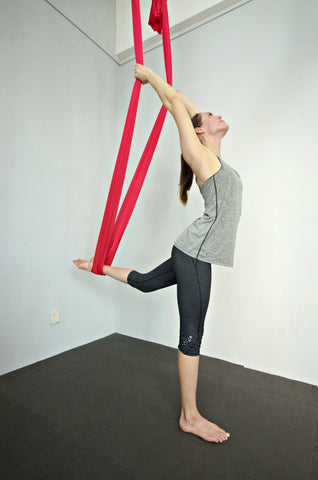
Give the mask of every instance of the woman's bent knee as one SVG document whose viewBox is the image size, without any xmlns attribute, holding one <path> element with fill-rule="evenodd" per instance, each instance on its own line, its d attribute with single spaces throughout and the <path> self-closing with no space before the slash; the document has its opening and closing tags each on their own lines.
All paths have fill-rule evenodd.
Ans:
<svg viewBox="0 0 318 480">
<path fill-rule="evenodd" d="M 147 293 L 152 291 L 152 289 L 148 281 L 147 280 L 147 276 L 146 274 L 142 274 L 134 270 L 129 273 L 127 280 L 128 284 L 142 292 Z"/>
</svg>

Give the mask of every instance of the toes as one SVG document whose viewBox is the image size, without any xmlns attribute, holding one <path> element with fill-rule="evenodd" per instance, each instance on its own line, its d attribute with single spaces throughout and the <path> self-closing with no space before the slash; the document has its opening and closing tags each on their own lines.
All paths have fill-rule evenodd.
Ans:
<svg viewBox="0 0 318 480">
<path fill-rule="evenodd" d="M 230 434 L 224 430 L 220 428 L 219 428 L 218 432 L 221 436 L 222 439 L 227 440 L 230 436 Z"/>
<path fill-rule="evenodd" d="M 205 439 L 210 442 L 219 443 L 221 443 L 227 440 L 227 437 L 223 435 L 217 434 L 213 434 L 215 435 L 208 435 Z"/>
<path fill-rule="evenodd" d="M 222 441 L 226 441 L 229 437 L 229 433 L 228 435 L 225 431 L 223 434 L 223 431 L 219 433 L 218 437 L 219 441 L 224 442 Z"/>
</svg>

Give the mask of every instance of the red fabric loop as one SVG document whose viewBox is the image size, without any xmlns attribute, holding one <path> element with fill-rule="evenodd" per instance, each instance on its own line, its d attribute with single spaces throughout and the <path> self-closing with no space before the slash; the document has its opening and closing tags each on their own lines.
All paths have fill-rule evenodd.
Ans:
<svg viewBox="0 0 318 480">
<path fill-rule="evenodd" d="M 136 79 L 133 89 L 120 146 L 112 179 L 95 253 L 92 272 L 103 276 L 103 265 L 111 265 L 122 237 L 129 221 L 140 192 L 162 129 L 166 114 L 166 109 L 162 106 L 156 121 L 138 165 L 119 212 L 117 216 L 119 204 L 126 172 L 140 94 L 141 82 Z M 166 0 L 153 0 L 152 7 L 157 11 L 160 6 L 165 65 L 167 82 L 172 85 L 172 65 L 169 26 Z M 139 0 L 132 0 L 134 39 L 136 62 L 142 64 L 143 60 L 140 9 Z"/>
</svg>

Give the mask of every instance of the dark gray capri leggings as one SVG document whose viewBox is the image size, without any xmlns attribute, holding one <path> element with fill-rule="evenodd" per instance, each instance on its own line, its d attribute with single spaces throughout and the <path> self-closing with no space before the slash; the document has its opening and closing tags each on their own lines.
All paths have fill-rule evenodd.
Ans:
<svg viewBox="0 0 318 480">
<path fill-rule="evenodd" d="M 187 255 L 173 246 L 171 258 L 163 263 L 153 270 L 144 274 L 134 271 L 130 272 L 127 279 L 128 283 L 132 286 L 143 292 L 150 292 L 176 284 L 177 286 L 177 296 L 180 319 L 180 325 L 179 350 L 186 355 L 193 356 L 199 355 L 204 326 L 204 322 L 209 302 L 211 285 L 211 264 L 206 262 L 201 261 Z"/>
</svg>

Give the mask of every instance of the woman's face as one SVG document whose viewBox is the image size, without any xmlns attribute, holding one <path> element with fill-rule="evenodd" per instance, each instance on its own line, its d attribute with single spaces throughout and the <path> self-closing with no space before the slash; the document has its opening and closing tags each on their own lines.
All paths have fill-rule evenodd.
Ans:
<svg viewBox="0 0 318 480">
<path fill-rule="evenodd" d="M 201 120 L 202 122 L 201 127 L 204 128 L 206 134 L 214 135 L 222 132 L 224 136 L 229 129 L 229 125 L 223 120 L 221 115 L 214 115 L 210 112 L 206 112 L 201 114 Z"/>
</svg>

